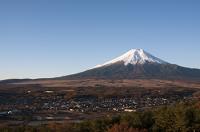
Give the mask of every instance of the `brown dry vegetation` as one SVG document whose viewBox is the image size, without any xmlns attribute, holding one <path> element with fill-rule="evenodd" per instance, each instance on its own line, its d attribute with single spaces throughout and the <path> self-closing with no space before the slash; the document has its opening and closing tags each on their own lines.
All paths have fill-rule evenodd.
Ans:
<svg viewBox="0 0 200 132">
<path fill-rule="evenodd" d="M 42 86 L 45 87 L 63 87 L 67 88 L 76 87 L 94 87 L 98 86 L 117 87 L 138 87 L 151 88 L 170 87 L 174 86 L 179 87 L 196 88 L 200 88 L 200 82 L 196 81 L 197 82 L 193 81 L 177 80 L 166 80 L 148 79 L 144 79 L 126 80 L 111 80 L 93 79 L 83 79 L 79 80 L 41 80 L 29 81 L 20 83 L 16 83 L 16 85 L 37 85 L 37 84 Z"/>
<path fill-rule="evenodd" d="M 54 91 L 58 93 L 64 93 L 66 98 L 68 98 L 79 95 L 83 95 L 106 96 L 123 96 L 132 95 L 140 97 L 140 94 L 145 94 L 150 92 L 154 94 L 159 94 L 163 95 L 172 91 L 179 92 L 184 90 L 185 92 L 192 91 L 192 94 L 193 93 L 200 90 L 200 82 L 196 81 L 174 80 L 166 80 L 148 79 L 150 80 L 145 79 L 125 80 L 112 80 L 92 79 L 83 79 L 79 80 L 34 80 L 11 84 L 2 84 L 0 85 L 0 89 L 1 93 L 6 92 L 13 93 L 11 92 L 18 93 L 23 93 L 29 91 L 31 91 L 31 93 L 34 97 L 34 92 L 36 92 L 36 96 L 38 96 L 38 92 L 44 94 L 43 92 L 46 90 L 50 90 Z M 195 96 L 199 96 L 199 95 L 198 91 L 195 95 Z"/>
</svg>

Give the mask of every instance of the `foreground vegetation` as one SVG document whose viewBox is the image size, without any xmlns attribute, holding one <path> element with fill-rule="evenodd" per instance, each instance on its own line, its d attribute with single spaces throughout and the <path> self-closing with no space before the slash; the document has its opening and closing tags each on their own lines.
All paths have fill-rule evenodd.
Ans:
<svg viewBox="0 0 200 132">
<path fill-rule="evenodd" d="M 67 123 L 58 124 L 54 123 L 46 125 L 36 127 L 24 125 L 15 127 L 11 126 L 1 126 L 0 132 L 13 132 L 11 131 L 20 132 L 148 132 L 146 131 L 159 132 L 167 131 L 176 132 L 181 132 L 200 131 L 200 108 L 198 103 L 179 103 L 172 106 L 165 106 L 158 108 L 153 109 L 140 112 L 126 113 L 113 117 L 106 117 L 103 119 L 99 119 L 90 121 L 86 121 L 79 123 Z"/>
</svg>

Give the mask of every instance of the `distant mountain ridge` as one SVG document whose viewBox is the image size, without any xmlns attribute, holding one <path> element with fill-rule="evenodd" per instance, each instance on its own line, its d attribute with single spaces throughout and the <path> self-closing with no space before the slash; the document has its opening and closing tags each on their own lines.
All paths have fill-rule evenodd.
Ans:
<svg viewBox="0 0 200 132">
<path fill-rule="evenodd" d="M 13 83 L 18 83 L 28 81 L 34 80 L 32 79 L 8 79 L 6 80 L 0 80 L 0 84 L 4 84 Z"/>
</svg>

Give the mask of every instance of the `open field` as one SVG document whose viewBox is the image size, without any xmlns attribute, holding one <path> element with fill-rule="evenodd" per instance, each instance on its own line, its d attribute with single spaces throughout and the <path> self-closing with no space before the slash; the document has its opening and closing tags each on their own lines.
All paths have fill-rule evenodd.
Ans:
<svg viewBox="0 0 200 132">
<path fill-rule="evenodd" d="M 14 83 L 17 85 L 40 85 L 44 87 L 55 87 L 53 88 L 60 87 L 69 88 L 74 87 L 72 88 L 81 87 L 94 87 L 99 86 L 116 87 L 136 87 L 153 88 L 172 87 L 176 87 L 195 88 L 200 88 L 200 82 L 198 81 L 194 81 L 176 80 L 166 80 L 148 79 L 144 79 L 126 80 L 111 80 L 93 79 L 82 79 L 78 80 L 39 80 L 29 81 L 18 83 Z"/>
</svg>

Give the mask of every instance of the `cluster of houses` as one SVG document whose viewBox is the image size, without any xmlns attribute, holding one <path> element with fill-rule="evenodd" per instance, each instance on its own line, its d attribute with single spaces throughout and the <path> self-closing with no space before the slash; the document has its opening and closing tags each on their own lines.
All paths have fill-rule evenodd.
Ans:
<svg viewBox="0 0 200 132">
<path fill-rule="evenodd" d="M 115 111 L 122 112 L 122 111 L 129 112 L 133 112 L 139 109 L 146 107 L 151 107 L 155 106 L 166 105 L 175 102 L 181 98 L 179 97 L 172 97 L 168 98 L 160 97 L 149 97 L 147 96 L 142 98 L 126 97 L 116 97 L 102 98 L 98 99 L 98 98 L 85 97 L 75 98 L 68 100 L 64 100 L 52 101 L 48 100 L 46 103 L 45 101 L 41 107 L 41 108 L 47 110 L 66 110 L 72 112 L 103 112 L 107 111 L 107 112 L 111 111 Z"/>
<path fill-rule="evenodd" d="M 0 118 L 9 117 L 15 115 L 31 115 L 37 116 L 37 114 L 45 113 L 47 112 L 54 113 L 58 113 L 61 111 L 63 111 L 71 113 L 75 113 L 106 112 L 133 112 L 147 108 L 150 108 L 155 106 L 166 105 L 174 103 L 180 100 L 187 99 L 189 99 L 187 97 L 180 95 L 176 95 L 176 94 L 168 96 L 159 96 L 145 95 L 141 97 L 127 96 L 121 97 L 123 96 L 117 97 L 100 97 L 85 95 L 81 96 L 77 96 L 67 99 L 66 99 L 64 94 L 57 94 L 53 92 L 49 91 L 45 91 L 46 95 L 42 94 L 38 96 L 30 96 L 15 98 L 16 99 L 12 103 L 8 102 L 4 104 L 0 104 Z"/>
</svg>

